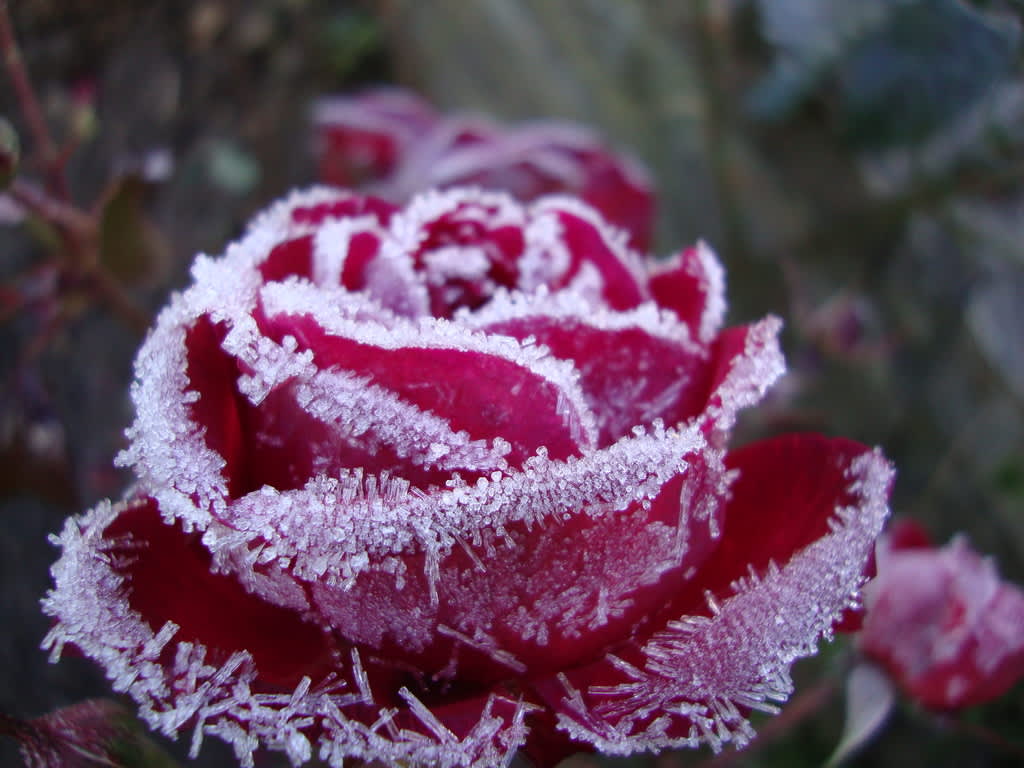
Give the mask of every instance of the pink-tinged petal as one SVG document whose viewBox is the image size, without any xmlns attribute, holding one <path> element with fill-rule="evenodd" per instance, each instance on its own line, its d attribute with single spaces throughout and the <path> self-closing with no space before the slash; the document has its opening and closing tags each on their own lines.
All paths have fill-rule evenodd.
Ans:
<svg viewBox="0 0 1024 768">
<path fill-rule="evenodd" d="M 627 157 L 616 158 L 606 153 L 594 153 L 587 163 L 587 179 L 581 193 L 581 198 L 599 211 L 611 223 L 627 232 L 630 238 L 630 247 L 640 253 L 647 253 L 651 245 L 651 236 L 655 214 L 655 205 L 650 182 L 644 169 Z"/>
<path fill-rule="evenodd" d="M 713 251 L 701 241 L 695 247 L 684 249 L 665 262 L 658 264 L 649 281 L 651 294 L 660 306 L 673 311 L 685 323 L 689 326 L 694 337 L 704 343 L 710 343 L 718 332 L 724 319 L 726 308 L 724 271 Z"/>
<path fill-rule="evenodd" d="M 653 220 L 653 201 L 650 182 L 644 169 L 629 157 L 609 152 L 592 133 L 579 126 L 567 123 L 537 122 L 508 130 L 481 118 L 456 116 L 439 123 L 433 132 L 407 154 L 401 170 L 388 186 L 389 194 L 401 200 L 425 188 L 477 187 L 502 190 L 525 202 L 552 194 L 573 193 L 595 208 L 612 224 L 628 233 L 631 247 L 642 252 L 648 249 Z"/>
<path fill-rule="evenodd" d="M 411 93 L 375 91 L 349 98 L 324 99 L 314 109 L 314 130 L 322 180 L 348 186 L 364 183 L 371 192 L 401 203 L 430 188 L 476 187 L 504 191 L 525 202 L 550 194 L 574 194 L 593 206 L 612 224 L 628 233 L 632 247 L 644 252 L 649 245 L 653 221 L 653 200 L 649 175 L 633 158 L 613 151 L 584 126 L 559 121 L 537 121 L 509 128 L 477 115 L 455 115 L 440 119 L 423 101 Z"/>
<path fill-rule="evenodd" d="M 142 725 L 123 703 L 106 699 L 88 699 L 53 711 L 25 722 L 0 714 L 0 733 L 18 740 L 25 768 L 95 768 L 99 766 L 121 766 L 125 768 L 143 768 L 156 766 L 174 768 L 178 765 L 144 733 Z"/>
<path fill-rule="evenodd" d="M 261 244 L 266 244 L 268 239 L 279 242 L 315 231 L 318 226 L 331 220 L 368 217 L 386 226 L 397 211 L 396 206 L 380 198 L 359 194 L 339 187 L 323 186 L 314 186 L 306 189 L 294 191 L 255 215 L 250 222 L 246 234 L 246 239 L 258 233 Z M 259 257 L 265 257 L 265 250 Z"/>
<path fill-rule="evenodd" d="M 507 335 L 522 340 L 530 338 L 550 349 L 555 358 L 571 361 L 579 373 L 583 395 L 596 418 L 599 430 L 598 445 L 607 446 L 630 431 L 631 427 L 650 424 L 657 418 L 670 425 L 681 424 L 702 413 L 707 403 L 711 370 L 708 350 L 693 342 L 686 327 L 650 303 L 625 313 L 594 308 L 584 299 L 570 293 L 529 297 L 502 295 L 478 313 L 461 315 L 459 319 L 489 333 Z"/>
<path fill-rule="evenodd" d="M 438 118 L 430 106 L 412 93 L 395 89 L 378 89 L 350 98 L 333 98 L 321 100 L 314 105 L 313 119 L 321 179 L 328 183 L 351 187 L 388 176 L 404 158 L 410 146 L 432 127 Z"/>
<path fill-rule="evenodd" d="M 950 711 L 997 698 L 1024 677 L 1024 590 L 1000 580 L 994 564 L 973 551 L 960 536 L 941 550 L 920 546 L 921 530 L 910 547 L 906 540 L 879 545 L 878 574 L 866 589 L 865 620 L 858 642 L 863 652 L 883 664 L 905 693 L 926 707 Z"/>
<path fill-rule="evenodd" d="M 707 743 L 717 750 L 727 741 L 742 746 L 754 735 L 745 715 L 752 709 L 772 711 L 793 691 L 788 668 L 797 658 L 814 653 L 820 638 L 830 636 L 833 624 L 857 597 L 865 562 L 888 513 L 886 502 L 893 471 L 878 453 L 849 442 L 802 437 L 760 442 L 731 457 L 728 464 L 739 471 L 726 512 L 719 550 L 693 578 L 691 592 L 707 587 L 699 605 L 694 601 L 643 642 L 622 646 L 601 662 L 536 681 L 535 689 L 558 713 L 560 727 L 573 738 L 607 753 L 622 754 Z M 792 485 L 778 476 L 780 466 L 793 471 L 795 459 L 802 467 Z"/>
<path fill-rule="evenodd" d="M 335 648 L 325 635 L 300 619 L 298 613 L 272 607 L 245 592 L 232 578 L 203 570 L 205 550 L 177 528 L 161 525 L 150 501 L 112 507 L 106 503 L 67 524 L 55 541 L 64 552 L 52 569 L 55 585 L 42 604 L 55 623 L 43 644 L 57 657 L 65 646 L 74 646 L 104 665 L 116 691 L 126 692 L 138 702 L 143 720 L 171 737 L 184 728 L 192 729 L 192 758 L 198 753 L 205 735 L 214 734 L 231 744 L 242 767 L 254 766 L 254 751 L 262 744 L 283 751 L 297 766 L 310 760 L 318 746 L 333 763 L 346 758 L 483 768 L 508 761 L 527 736 L 526 718 L 534 707 L 516 698 L 486 693 L 438 704 L 436 714 L 407 686 L 378 701 L 376 682 L 386 679 L 367 656 L 354 649 Z M 146 554 L 159 562 L 146 564 Z"/>
</svg>

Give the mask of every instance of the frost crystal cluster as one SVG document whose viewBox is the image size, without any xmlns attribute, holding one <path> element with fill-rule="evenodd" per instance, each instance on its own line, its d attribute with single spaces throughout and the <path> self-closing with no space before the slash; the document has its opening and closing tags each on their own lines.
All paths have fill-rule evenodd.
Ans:
<svg viewBox="0 0 1024 768">
<path fill-rule="evenodd" d="M 724 270 L 703 243 L 655 266 L 632 251 L 624 234 L 579 200 L 551 196 L 523 204 L 502 193 L 459 189 L 421 194 L 403 208 L 334 188 L 296 193 L 254 219 L 245 236 L 218 258 L 199 257 L 191 287 L 171 300 L 138 355 L 133 395 L 138 413 L 120 461 L 138 477 L 130 497 L 69 520 L 57 541 L 63 550 L 44 609 L 56 621 L 46 641 L 56 657 L 69 644 L 104 666 L 116 689 L 132 695 L 149 725 L 167 734 L 190 730 L 196 751 L 207 733 L 229 741 L 246 767 L 260 746 L 285 751 L 296 765 L 316 755 L 334 767 L 351 758 L 412 765 L 479 767 L 506 764 L 519 749 L 542 766 L 580 749 L 621 755 L 681 746 L 743 744 L 751 738 L 750 710 L 772 710 L 791 693 L 790 664 L 809 653 L 856 602 L 869 553 L 886 517 L 891 468 L 877 452 L 850 441 L 807 435 L 779 437 L 729 452 L 728 435 L 740 410 L 756 404 L 784 369 L 776 318 L 724 330 Z"/>
</svg>

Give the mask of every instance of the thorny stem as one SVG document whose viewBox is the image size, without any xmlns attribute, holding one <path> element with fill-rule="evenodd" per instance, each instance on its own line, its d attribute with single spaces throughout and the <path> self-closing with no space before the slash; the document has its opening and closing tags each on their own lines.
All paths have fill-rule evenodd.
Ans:
<svg viewBox="0 0 1024 768">
<path fill-rule="evenodd" d="M 74 146 L 73 141 L 59 151 L 47 126 L 39 101 L 28 75 L 13 30 L 7 0 L 0 0 L 0 52 L 16 93 L 19 106 L 26 122 L 47 181 L 45 189 L 16 178 L 6 192 L 27 211 L 56 226 L 65 245 L 63 270 L 79 284 L 103 302 L 131 328 L 141 334 L 149 325 L 150 317 L 134 303 L 121 286 L 102 266 L 100 256 L 100 237 L 98 215 L 84 211 L 69 201 L 64 165 Z"/>
<path fill-rule="evenodd" d="M 0 0 L 0 51 L 16 94 L 20 109 L 28 125 L 42 167 L 47 178 L 47 185 L 50 190 L 64 200 L 68 198 L 66 181 L 63 175 L 61 157 L 48 127 L 40 104 L 30 80 L 15 36 L 8 8 L 8 0 Z"/>
<path fill-rule="evenodd" d="M 23 207 L 47 221 L 51 222 L 67 232 L 75 232 L 81 235 L 93 236 L 93 232 L 96 228 L 96 223 L 93 217 L 83 212 L 74 206 L 52 197 L 36 186 L 16 178 L 8 188 L 8 194 Z"/>
<path fill-rule="evenodd" d="M 75 206 L 53 198 L 44 191 L 20 179 L 16 179 L 7 191 L 15 201 L 34 214 L 58 227 L 65 242 L 71 274 L 79 277 L 83 287 L 109 306 L 127 325 L 140 334 L 144 332 L 151 322 L 149 316 L 134 303 L 121 286 L 100 264 L 99 228 L 95 216 L 86 213 Z"/>
</svg>

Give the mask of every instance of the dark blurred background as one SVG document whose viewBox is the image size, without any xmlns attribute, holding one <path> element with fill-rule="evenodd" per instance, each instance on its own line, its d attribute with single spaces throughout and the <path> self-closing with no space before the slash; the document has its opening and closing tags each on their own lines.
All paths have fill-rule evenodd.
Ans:
<svg viewBox="0 0 1024 768">
<path fill-rule="evenodd" d="M 68 165 L 74 199 L 88 205 L 107 188 L 103 222 L 110 268 L 150 313 L 187 282 L 187 267 L 197 251 L 217 253 L 253 212 L 292 187 L 314 181 L 308 110 L 315 96 L 386 82 L 412 87 L 445 109 L 474 110 L 509 120 L 560 116 L 593 125 L 616 147 L 631 151 L 651 168 L 659 201 L 657 252 L 663 254 L 702 237 L 714 246 L 728 269 L 732 322 L 773 312 L 786 319 L 785 347 L 791 370 L 767 403 L 745 419 L 738 441 L 795 428 L 840 434 L 883 447 L 899 468 L 893 510 L 924 522 L 939 543 L 964 530 L 978 550 L 995 556 L 1005 577 L 1024 583 L 1024 91 L 1020 0 L 685 0 L 378 0 L 374 2 L 183 0 L 141 4 L 127 0 L 21 0 L 10 7 L 25 61 L 58 136 L 71 125 L 84 139 Z M 126 394 L 139 333 L 46 268 L 52 234 L 37 222 L 0 225 L 0 284 L 19 309 L 0 315 L 0 711 L 27 718 L 108 691 L 101 674 L 79 658 L 50 665 L 38 646 L 48 627 L 38 608 L 55 552 L 46 539 L 66 518 L 107 496 L 119 496 L 130 479 L 110 466 L 132 414 Z M 998 740 L 1024 744 L 1024 690 L 1019 686 L 1001 699 L 950 721 L 900 703 L 885 729 L 850 764 L 858 766 L 1017 766 Z M 746 755 L 731 755 L 715 766 L 820 766 L 837 743 L 843 720 L 842 695 L 827 695 L 799 725 Z M 798 685 L 843 677 L 850 643 L 841 639 L 796 669 Z M 626 760 L 574 758 L 575 765 L 703 765 L 710 756 L 699 752 Z M 0 76 L 0 110 L 29 142 L 7 78 Z M 211 737 L 196 766 L 232 765 L 231 754 Z M 19 765 L 13 741 L 2 741 L 0 764 Z"/>
</svg>

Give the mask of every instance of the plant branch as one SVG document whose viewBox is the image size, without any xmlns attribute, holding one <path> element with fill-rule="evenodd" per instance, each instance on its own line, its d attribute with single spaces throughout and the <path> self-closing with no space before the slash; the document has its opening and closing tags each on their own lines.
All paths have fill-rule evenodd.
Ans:
<svg viewBox="0 0 1024 768">
<path fill-rule="evenodd" d="M 47 178 L 47 187 L 62 199 L 67 199 L 67 186 L 62 171 L 62 164 L 60 154 L 46 122 L 41 106 L 26 69 L 15 35 L 9 12 L 7 0 L 0 0 L 0 53 L 3 57 L 5 67 L 12 82 L 22 115 L 26 121 L 41 165 Z"/>
</svg>

